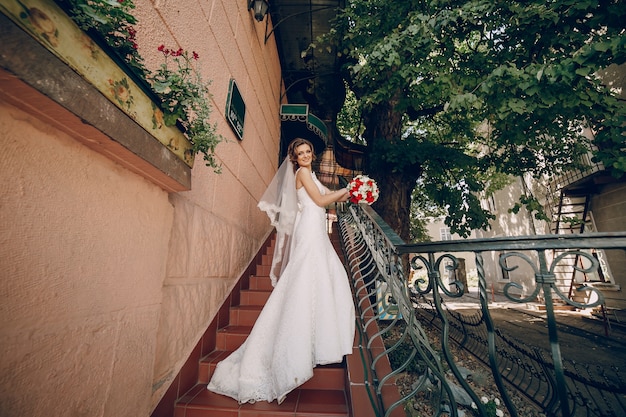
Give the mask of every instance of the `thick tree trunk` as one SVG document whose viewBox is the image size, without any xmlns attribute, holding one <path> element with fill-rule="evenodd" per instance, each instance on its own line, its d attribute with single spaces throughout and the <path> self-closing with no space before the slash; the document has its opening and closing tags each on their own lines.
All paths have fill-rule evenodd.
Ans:
<svg viewBox="0 0 626 417">
<path fill-rule="evenodd" d="M 384 156 L 376 151 L 378 141 L 394 142 L 400 140 L 402 129 L 402 114 L 394 110 L 392 105 L 387 102 L 376 107 L 367 115 L 365 136 L 368 144 L 367 167 L 367 173 L 378 182 L 380 193 L 378 201 L 372 206 L 398 235 L 407 243 L 410 239 L 410 228 L 409 221 L 411 194 L 417 180 L 421 173 L 421 166 L 415 166 L 408 170 L 401 171 L 392 165 L 384 161 Z"/>
<path fill-rule="evenodd" d="M 404 181 L 401 174 L 394 174 L 388 171 L 375 174 L 376 178 L 380 178 L 379 183 L 381 190 L 380 198 L 373 207 L 397 234 L 406 242 L 410 242 L 410 228 L 409 221 L 411 193 L 415 183 L 414 181 L 411 186 Z"/>
</svg>

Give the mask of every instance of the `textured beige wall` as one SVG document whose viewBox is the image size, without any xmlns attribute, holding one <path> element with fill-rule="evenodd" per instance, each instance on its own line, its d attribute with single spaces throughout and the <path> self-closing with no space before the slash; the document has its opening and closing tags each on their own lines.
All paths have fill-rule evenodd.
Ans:
<svg viewBox="0 0 626 417">
<path fill-rule="evenodd" d="M 476 238 L 483 238 L 545 234 L 546 226 L 545 222 L 537 220 L 522 206 L 517 214 L 507 212 L 525 190 L 520 177 L 514 179 L 510 185 L 494 193 L 493 198 L 489 204 L 495 205 L 492 209 L 497 218 L 490 223 L 490 229 L 486 231 L 480 230 L 476 231 Z M 489 288 L 500 293 L 508 282 L 514 282 L 522 286 L 521 290 L 510 288 L 511 294 L 520 294 L 524 296 L 530 295 L 535 290 L 534 271 L 530 265 L 516 257 L 509 258 L 507 262 L 510 267 L 515 266 L 519 267 L 509 273 L 509 279 L 505 281 L 499 262 L 500 252 L 483 252 L 485 277 Z M 532 252 L 525 252 L 532 259 L 536 259 L 536 254 Z M 527 179 L 525 184 L 532 185 L 532 181 Z M 538 189 L 540 184 L 536 184 Z"/>
<path fill-rule="evenodd" d="M 595 225 L 598 232 L 614 232 L 626 230 L 626 183 L 611 184 L 599 187 L 599 193 L 592 198 L 590 207 L 593 215 Z M 607 250 L 605 253 L 606 259 L 610 266 L 613 282 L 616 286 L 609 288 L 602 288 L 606 301 L 607 306 L 613 308 L 626 309 L 626 301 L 623 290 L 626 288 L 626 276 L 623 271 L 626 271 L 626 254 L 624 250 Z"/>
<path fill-rule="evenodd" d="M 269 221 L 255 206 L 276 168 L 280 125 L 278 114 L 281 88 L 280 68 L 273 36 L 265 46 L 263 39 L 265 24 L 255 22 L 243 1 L 160 1 L 136 0 L 140 51 L 148 67 L 155 68 L 161 61 L 157 46 L 198 51 L 204 78 L 212 80 L 213 119 L 228 141 L 219 145 L 216 153 L 223 166 L 221 175 L 206 167 L 200 155 L 192 172 L 192 191 L 170 194 L 18 109 L 0 101 L 0 272 L 0 416 L 148 416 L 196 343 L 226 295 L 270 231 Z M 244 138 L 239 142 L 223 118 L 230 77 L 236 80 L 247 106 Z"/>
<path fill-rule="evenodd" d="M 434 218 L 426 226 L 428 234 L 433 242 L 441 241 L 441 228 L 447 228 L 442 218 Z M 470 252 L 458 252 L 452 254 L 457 258 L 465 260 L 465 267 L 466 275 L 472 277 L 476 277 L 476 272 L 475 255 Z M 448 278 L 447 271 L 441 270 L 442 274 L 447 274 L 443 278 L 443 283 L 448 284 Z M 463 239 L 458 235 L 454 233 L 451 237 L 452 240 L 458 240 Z M 472 231 L 467 239 L 474 239 L 476 238 L 474 230 Z"/>
<path fill-rule="evenodd" d="M 126 409 L 144 410 L 149 407 L 151 383 L 163 278 L 166 268 L 169 236 L 173 220 L 173 210 L 162 190 L 16 109 L 0 103 L 0 231 L 0 272 L 0 416 L 86 415 L 130 415 Z"/>
</svg>

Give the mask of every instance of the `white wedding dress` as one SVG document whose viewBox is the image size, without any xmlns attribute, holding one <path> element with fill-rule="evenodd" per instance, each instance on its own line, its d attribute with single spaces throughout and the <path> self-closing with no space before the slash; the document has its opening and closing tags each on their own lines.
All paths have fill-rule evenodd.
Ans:
<svg viewBox="0 0 626 417">
<path fill-rule="evenodd" d="M 240 403 L 277 400 L 280 404 L 289 392 L 301 385 L 313 376 L 313 368 L 317 365 L 342 362 L 344 355 L 351 353 L 355 329 L 355 313 L 352 295 L 345 270 L 327 235 L 325 209 L 317 206 L 303 187 L 296 191 L 300 209 L 297 215 L 288 262 L 246 341 L 226 359 L 219 363 L 208 386 L 208 390 L 234 398 Z M 314 181 L 323 194 L 324 188 L 312 173 Z"/>
</svg>

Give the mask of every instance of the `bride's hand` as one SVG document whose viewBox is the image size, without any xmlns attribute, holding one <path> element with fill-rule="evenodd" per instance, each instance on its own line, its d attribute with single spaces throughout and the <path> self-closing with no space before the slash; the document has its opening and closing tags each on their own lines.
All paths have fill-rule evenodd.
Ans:
<svg viewBox="0 0 626 417">
<path fill-rule="evenodd" d="M 344 202 L 348 200 L 350 195 L 348 190 L 344 188 L 345 189 L 337 190 L 341 192 L 340 196 L 337 201 L 340 202 Z"/>
</svg>

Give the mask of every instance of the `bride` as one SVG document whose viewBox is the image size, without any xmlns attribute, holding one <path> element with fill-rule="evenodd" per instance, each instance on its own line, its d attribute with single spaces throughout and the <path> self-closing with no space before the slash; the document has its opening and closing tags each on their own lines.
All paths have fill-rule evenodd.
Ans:
<svg viewBox="0 0 626 417">
<path fill-rule="evenodd" d="M 289 144 L 287 156 L 258 204 L 259 208 L 267 213 L 277 230 L 277 241 L 270 275 L 274 288 L 246 341 L 218 365 L 208 385 L 208 390 L 234 398 L 240 403 L 278 400 L 279 405 L 290 392 L 311 378 L 316 365 L 341 362 L 344 355 L 351 353 L 355 329 L 355 313 L 351 291 L 345 270 L 328 237 L 324 207 L 334 202 L 345 202 L 349 196 L 347 189 L 331 191 L 318 181 L 310 165 L 314 159 L 313 146 L 308 140 L 297 138 Z"/>
</svg>

